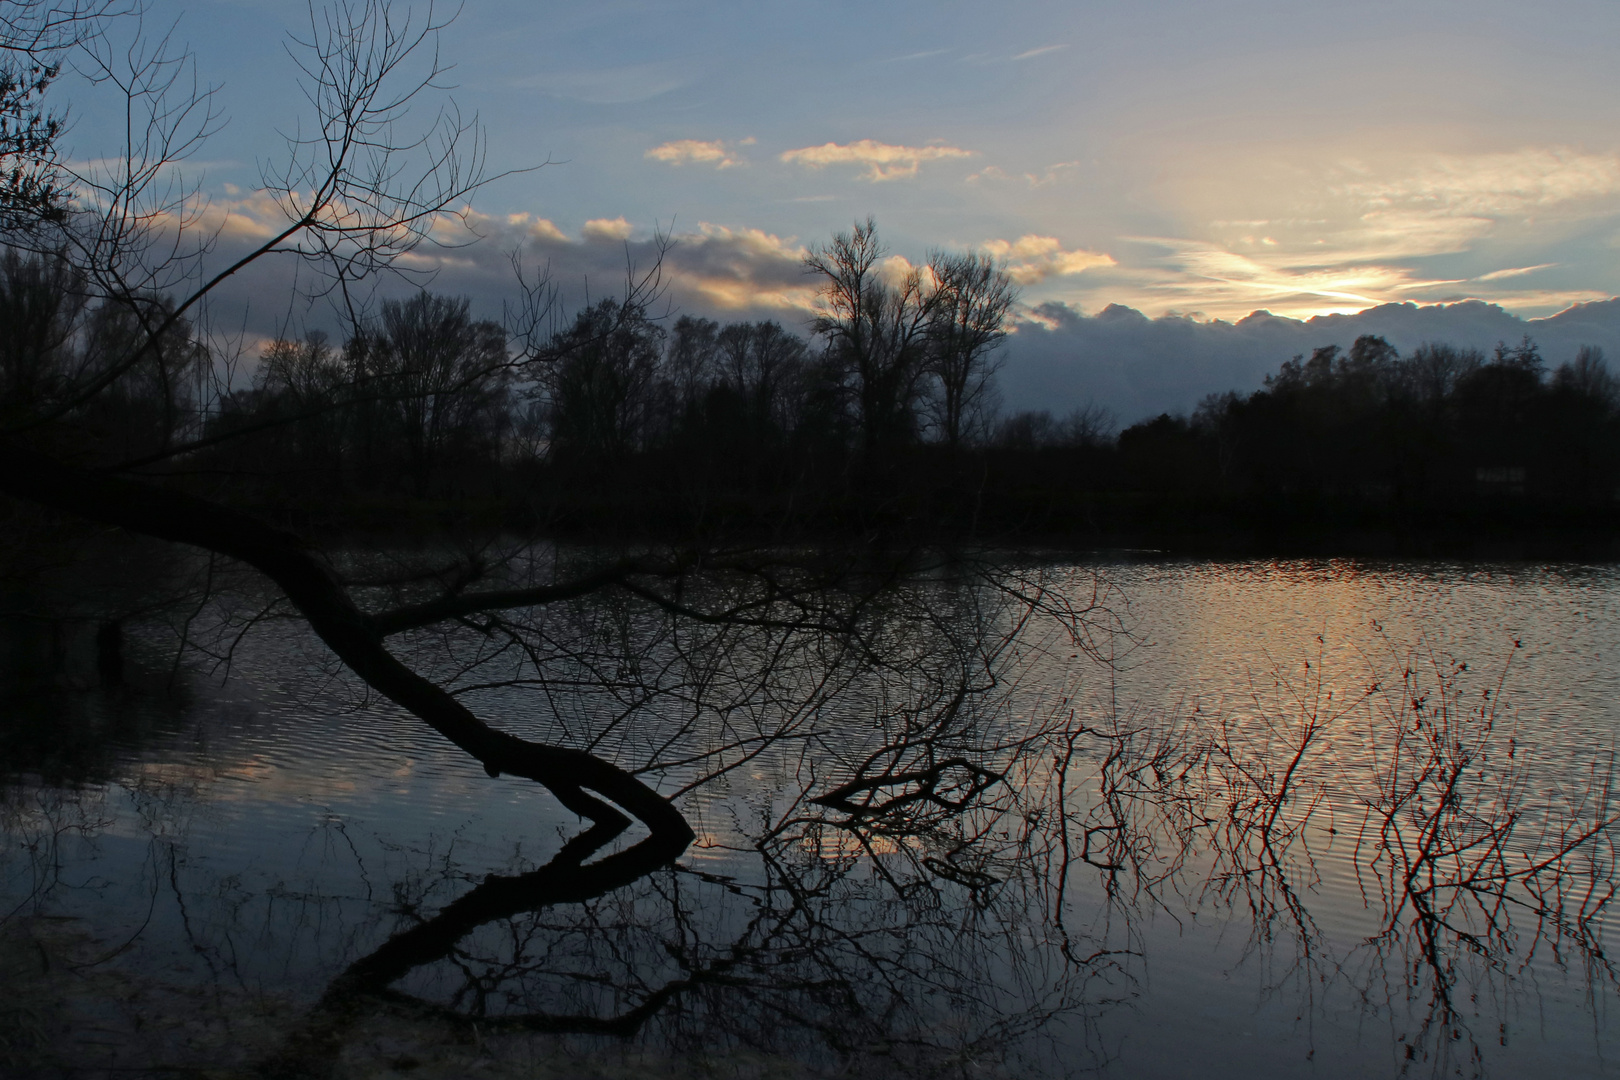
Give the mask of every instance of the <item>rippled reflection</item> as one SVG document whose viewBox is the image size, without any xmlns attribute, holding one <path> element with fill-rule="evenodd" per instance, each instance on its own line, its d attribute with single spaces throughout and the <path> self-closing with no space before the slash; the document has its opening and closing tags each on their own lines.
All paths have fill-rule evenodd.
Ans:
<svg viewBox="0 0 1620 1080">
<path fill-rule="evenodd" d="M 169 1036 L 147 1038 L 149 1061 L 308 1075 L 385 1066 L 404 1071 L 615 1061 L 637 1068 L 913 1075 L 1115 1075 L 1249 1075 L 1276 1041 L 1291 1055 L 1279 1068 L 1323 1075 L 1509 1073 L 1527 1060 L 1596 1060 L 1617 978 L 1603 941 L 1616 873 L 1612 754 L 1569 756 L 1508 703 L 1523 657 L 1477 672 L 1430 645 L 1370 627 L 1353 658 L 1328 634 L 1250 671 L 1245 694 L 1213 704 L 1197 685 L 1135 706 L 1119 694 L 1152 631 L 1147 591 L 1115 590 L 1086 570 L 951 565 L 868 588 L 801 587 L 761 600 L 758 579 L 694 578 L 682 604 L 741 615 L 708 623 L 632 597 L 577 602 L 412 638 L 412 658 L 512 727 L 608 752 L 675 794 L 700 835 L 693 848 L 600 826 L 584 832 L 531 789 L 460 768 L 341 680 L 279 698 L 266 677 L 308 680 L 307 646 L 280 626 L 241 648 L 258 704 L 200 688 L 189 710 L 206 745 L 160 734 L 124 756 L 111 783 L 12 782 L 6 789 L 5 897 L 13 928 L 96 978 L 135 958 L 178 956 L 175 980 L 199 988 L 193 1048 Z M 263 612 L 247 598 L 219 603 L 207 641 L 220 642 Z M 38 916 L 89 915 L 102 941 L 69 940 Z M 64 1053 L 43 1036 L 8 1048 L 16 1062 Z M 128 1046 L 142 1042 L 132 1018 L 102 1019 Z M 299 755 L 340 730 L 343 750 Z M 1206 1011 L 1223 1034 L 1204 1040 Z"/>
</svg>

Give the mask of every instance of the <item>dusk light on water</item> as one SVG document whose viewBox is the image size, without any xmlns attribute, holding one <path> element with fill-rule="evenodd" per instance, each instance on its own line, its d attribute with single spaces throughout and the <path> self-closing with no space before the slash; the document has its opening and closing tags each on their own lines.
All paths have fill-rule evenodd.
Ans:
<svg viewBox="0 0 1620 1080">
<path fill-rule="evenodd" d="M 1609 1076 L 1620 1049 L 1613 943 L 1620 731 L 1620 159 L 1611 50 L 1620 14 L 1602 4 L 595 4 L 0 0 L 0 1080 L 487 1077 L 1282 1078 Z"/>
</svg>

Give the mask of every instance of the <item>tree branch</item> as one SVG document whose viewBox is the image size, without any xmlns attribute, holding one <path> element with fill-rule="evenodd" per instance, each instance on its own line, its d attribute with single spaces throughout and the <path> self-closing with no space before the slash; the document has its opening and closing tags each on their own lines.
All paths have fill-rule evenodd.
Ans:
<svg viewBox="0 0 1620 1080">
<path fill-rule="evenodd" d="M 629 773 L 584 751 L 523 740 L 487 726 L 446 690 L 415 672 L 388 651 L 376 623 L 359 610 L 326 564 L 294 536 L 239 511 L 180 492 L 71 467 L 46 455 L 8 441 L 0 441 L 0 492 L 100 522 L 222 554 L 252 566 L 275 582 L 320 638 L 366 684 L 422 720 L 481 763 L 492 776 L 505 772 L 533 780 L 550 789 L 567 808 L 597 823 L 625 822 L 622 813 L 586 792 L 592 791 L 629 811 L 656 834 L 689 843 L 695 834 L 671 803 Z"/>
</svg>

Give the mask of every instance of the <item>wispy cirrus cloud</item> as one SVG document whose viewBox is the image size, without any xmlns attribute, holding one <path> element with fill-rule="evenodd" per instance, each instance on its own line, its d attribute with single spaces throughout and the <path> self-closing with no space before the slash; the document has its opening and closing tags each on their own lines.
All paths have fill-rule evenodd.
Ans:
<svg viewBox="0 0 1620 1080">
<path fill-rule="evenodd" d="M 1470 277 L 1428 274 L 1396 261 L 1336 261 L 1329 253 L 1288 251 L 1280 244 L 1260 251 L 1236 252 L 1215 243 L 1177 238 L 1125 237 L 1128 246 L 1124 263 L 1110 268 L 1102 285 L 1107 299 L 1124 303 L 1148 312 L 1236 320 L 1260 309 L 1293 318 L 1349 314 L 1387 303 L 1453 303 L 1475 299 L 1513 307 L 1554 311 L 1581 302 L 1608 298 L 1598 290 L 1498 288 L 1497 283 L 1549 268 L 1554 264 L 1511 268 Z M 1128 247 L 1147 249 L 1144 256 L 1131 255 Z"/>
<path fill-rule="evenodd" d="M 1404 177 L 1354 179 L 1340 186 L 1345 195 L 1365 200 L 1369 208 L 1423 208 L 1459 215 L 1490 217 L 1521 213 L 1572 201 L 1620 193 L 1620 155 L 1587 153 L 1563 147 L 1529 147 L 1518 151 L 1471 155 L 1433 155 Z"/>
<path fill-rule="evenodd" d="M 1200 161 L 1185 188 L 1190 215 L 1204 219 L 1181 236 L 1139 237 L 1120 252 L 1124 265 L 1111 277 L 1109 297 L 1155 313 L 1191 309 L 1231 320 L 1258 308 L 1298 317 L 1350 312 L 1389 302 L 1446 303 L 1474 299 L 1549 313 L 1573 302 L 1605 298 L 1603 291 L 1581 289 L 1559 269 L 1580 256 L 1561 257 L 1566 244 L 1583 251 L 1593 234 L 1611 230 L 1620 215 L 1620 154 L 1590 152 L 1555 146 L 1532 146 L 1516 150 L 1471 154 L 1393 152 L 1310 162 L 1284 152 L 1270 159 Z"/>
<path fill-rule="evenodd" d="M 746 160 L 736 153 L 734 147 L 752 145 L 757 141 L 752 136 L 732 144 L 722 140 L 707 141 L 690 139 L 673 140 L 647 150 L 643 157 L 677 167 L 689 164 L 711 164 L 719 170 L 747 164 Z"/>
<path fill-rule="evenodd" d="M 915 177 L 924 162 L 972 158 L 977 152 L 946 145 L 909 146 L 888 144 L 867 139 L 847 144 L 828 143 L 818 146 L 789 150 L 779 156 L 782 162 L 818 169 L 833 165 L 857 165 L 864 168 L 861 179 L 877 182 Z"/>
<path fill-rule="evenodd" d="M 1536 265 L 1503 269 L 1491 272 L 1478 276 L 1475 281 L 1483 282 L 1500 280 L 1524 275 L 1556 267 L 1557 263 L 1545 263 Z"/>
<path fill-rule="evenodd" d="M 568 70 L 548 69 L 513 80 L 509 84 L 513 89 L 538 91 L 548 95 L 592 105 L 624 105 L 647 101 L 682 87 L 692 75 L 673 59 L 649 63 L 614 67 L 592 66 Z"/>
<path fill-rule="evenodd" d="M 1056 163 L 1047 166 L 1038 173 L 1026 172 L 1017 177 L 996 166 L 991 165 L 966 177 L 966 182 L 976 184 L 988 181 L 1011 181 L 1021 179 L 1032 188 L 1046 187 L 1057 183 L 1080 167 L 1081 161 L 1076 160 Z"/>
<path fill-rule="evenodd" d="M 1352 162 L 1342 168 L 1351 177 L 1328 185 L 1324 195 L 1331 214 L 1316 238 L 1343 258 L 1400 259 L 1469 252 L 1481 241 L 1535 218 L 1543 228 L 1553 222 L 1620 213 L 1620 155 L 1587 153 L 1558 147 L 1529 147 L 1518 151 L 1470 155 L 1429 155 L 1400 167 L 1383 166 L 1371 175 L 1355 175 L 1367 167 Z"/>
<path fill-rule="evenodd" d="M 1129 275 L 1143 294 L 1157 301 L 1141 305 L 1156 310 L 1193 311 L 1225 318 L 1240 317 L 1260 308 L 1297 317 L 1357 311 L 1391 299 L 1408 299 L 1413 292 L 1458 285 L 1458 281 L 1419 276 L 1404 267 L 1375 263 L 1325 264 L 1294 253 L 1246 253 L 1232 251 L 1213 243 L 1175 238 L 1137 237 L 1127 239 L 1156 250 Z"/>
<path fill-rule="evenodd" d="M 1014 61 L 1021 61 L 1063 50 L 1070 48 L 1069 43 L 1054 43 L 1030 49 L 1010 57 Z"/>
</svg>

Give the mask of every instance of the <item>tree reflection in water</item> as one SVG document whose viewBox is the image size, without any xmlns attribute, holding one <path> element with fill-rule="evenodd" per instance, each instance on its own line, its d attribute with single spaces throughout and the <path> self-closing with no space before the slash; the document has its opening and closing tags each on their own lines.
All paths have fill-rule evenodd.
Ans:
<svg viewBox="0 0 1620 1080">
<path fill-rule="evenodd" d="M 1467 667 L 1427 652 L 1407 656 L 1391 650 L 1388 681 L 1372 679 L 1348 699 L 1335 700 L 1318 662 L 1284 674 L 1237 715 L 1120 726 L 1096 733 L 1109 743 L 1084 812 L 1066 814 L 1064 830 L 1081 836 L 1078 858 L 1106 875 L 1108 896 L 1125 920 L 1174 893 L 1196 911 L 1213 909 L 1248 922 L 1250 955 L 1306 999 L 1306 1013 L 1326 989 L 1347 985 L 1371 1012 L 1416 1023 L 1397 1036 L 1403 1059 L 1443 1073 L 1483 1073 L 1486 1043 L 1506 1042 L 1506 1006 L 1539 966 L 1576 971 L 1601 1015 L 1600 998 L 1620 985 L 1603 941 L 1604 918 L 1614 894 L 1617 823 L 1613 756 L 1576 766 L 1536 758 L 1498 714 L 1507 672 L 1470 702 L 1459 678 Z M 1323 931 L 1308 905 L 1333 900 L 1323 885 L 1322 863 L 1349 863 L 1370 934 L 1347 948 Z M 1478 1032 L 1470 1022 L 1482 997 L 1492 1002 L 1493 1030 Z"/>
<path fill-rule="evenodd" d="M 1585 982 L 1594 1010 L 1618 985 L 1602 936 L 1616 872 L 1612 763 L 1538 761 L 1499 711 L 1503 686 L 1470 691 L 1459 665 L 1397 650 L 1346 699 L 1316 659 L 1257 688 L 1252 700 L 1210 717 L 1194 707 L 1133 713 L 1092 706 L 1053 676 L 1069 658 L 1106 661 L 1131 645 L 1121 597 L 1061 575 L 955 563 L 905 578 L 737 566 L 686 579 L 678 592 L 550 605 L 413 636 L 411 656 L 488 715 L 526 716 L 678 794 L 699 844 L 603 823 L 575 837 L 542 866 L 485 878 L 428 915 L 425 902 L 376 911 L 394 933 L 339 974 L 264 1067 L 284 1075 L 323 1073 L 339 1060 L 367 1018 L 385 1014 L 483 1040 L 542 1040 L 586 1054 L 603 1039 L 628 1040 L 674 1058 L 706 1059 L 746 1050 L 814 1069 L 920 1075 L 1086 1071 L 1111 1062 L 1101 1025 L 1110 1007 L 1136 997 L 1152 958 L 1149 925 L 1162 916 L 1246 927 L 1248 961 L 1311 1016 L 1326 996 L 1346 992 L 1403 1039 L 1399 1067 L 1437 1073 L 1486 1071 L 1510 999 L 1535 992 L 1536 974 L 1560 968 Z M 407 881 L 395 888 L 408 901 L 430 891 Z"/>
<path fill-rule="evenodd" d="M 1041 930 L 1050 901 L 1031 857 L 1054 810 L 1025 800 L 1066 720 L 1017 713 L 1009 691 L 1032 618 L 1055 621 L 1069 649 L 1099 655 L 1099 643 L 1124 630 L 1100 590 L 1077 605 L 1032 576 L 989 578 L 971 566 L 966 574 L 900 588 L 811 590 L 774 572 L 745 582 L 772 595 L 691 596 L 649 618 L 647 606 L 589 604 L 478 629 L 499 644 L 476 643 L 456 661 L 472 694 L 544 693 L 565 722 L 651 752 L 636 772 L 675 774 L 688 794 L 753 766 L 747 810 L 707 835 L 702 860 L 671 866 L 686 846 L 655 835 L 593 860 L 619 837 L 618 829 L 590 829 L 537 871 L 488 879 L 429 919 L 402 931 L 339 976 L 277 1067 L 297 1073 L 334 1060 L 345 1030 L 370 1002 L 478 1032 L 643 1036 L 673 1055 L 714 1055 L 741 1047 L 814 1065 L 866 1069 L 874 1059 L 919 1075 L 957 1071 L 973 1062 L 999 1060 L 1055 1015 L 1084 1013 L 1119 995 L 1109 955 L 1078 965 L 1048 953 Z M 468 645 L 442 636 L 432 642 L 453 651 Z M 725 612 L 724 618 L 690 619 L 696 610 Z M 751 867 L 749 874 L 712 870 L 715 865 Z"/>
</svg>

